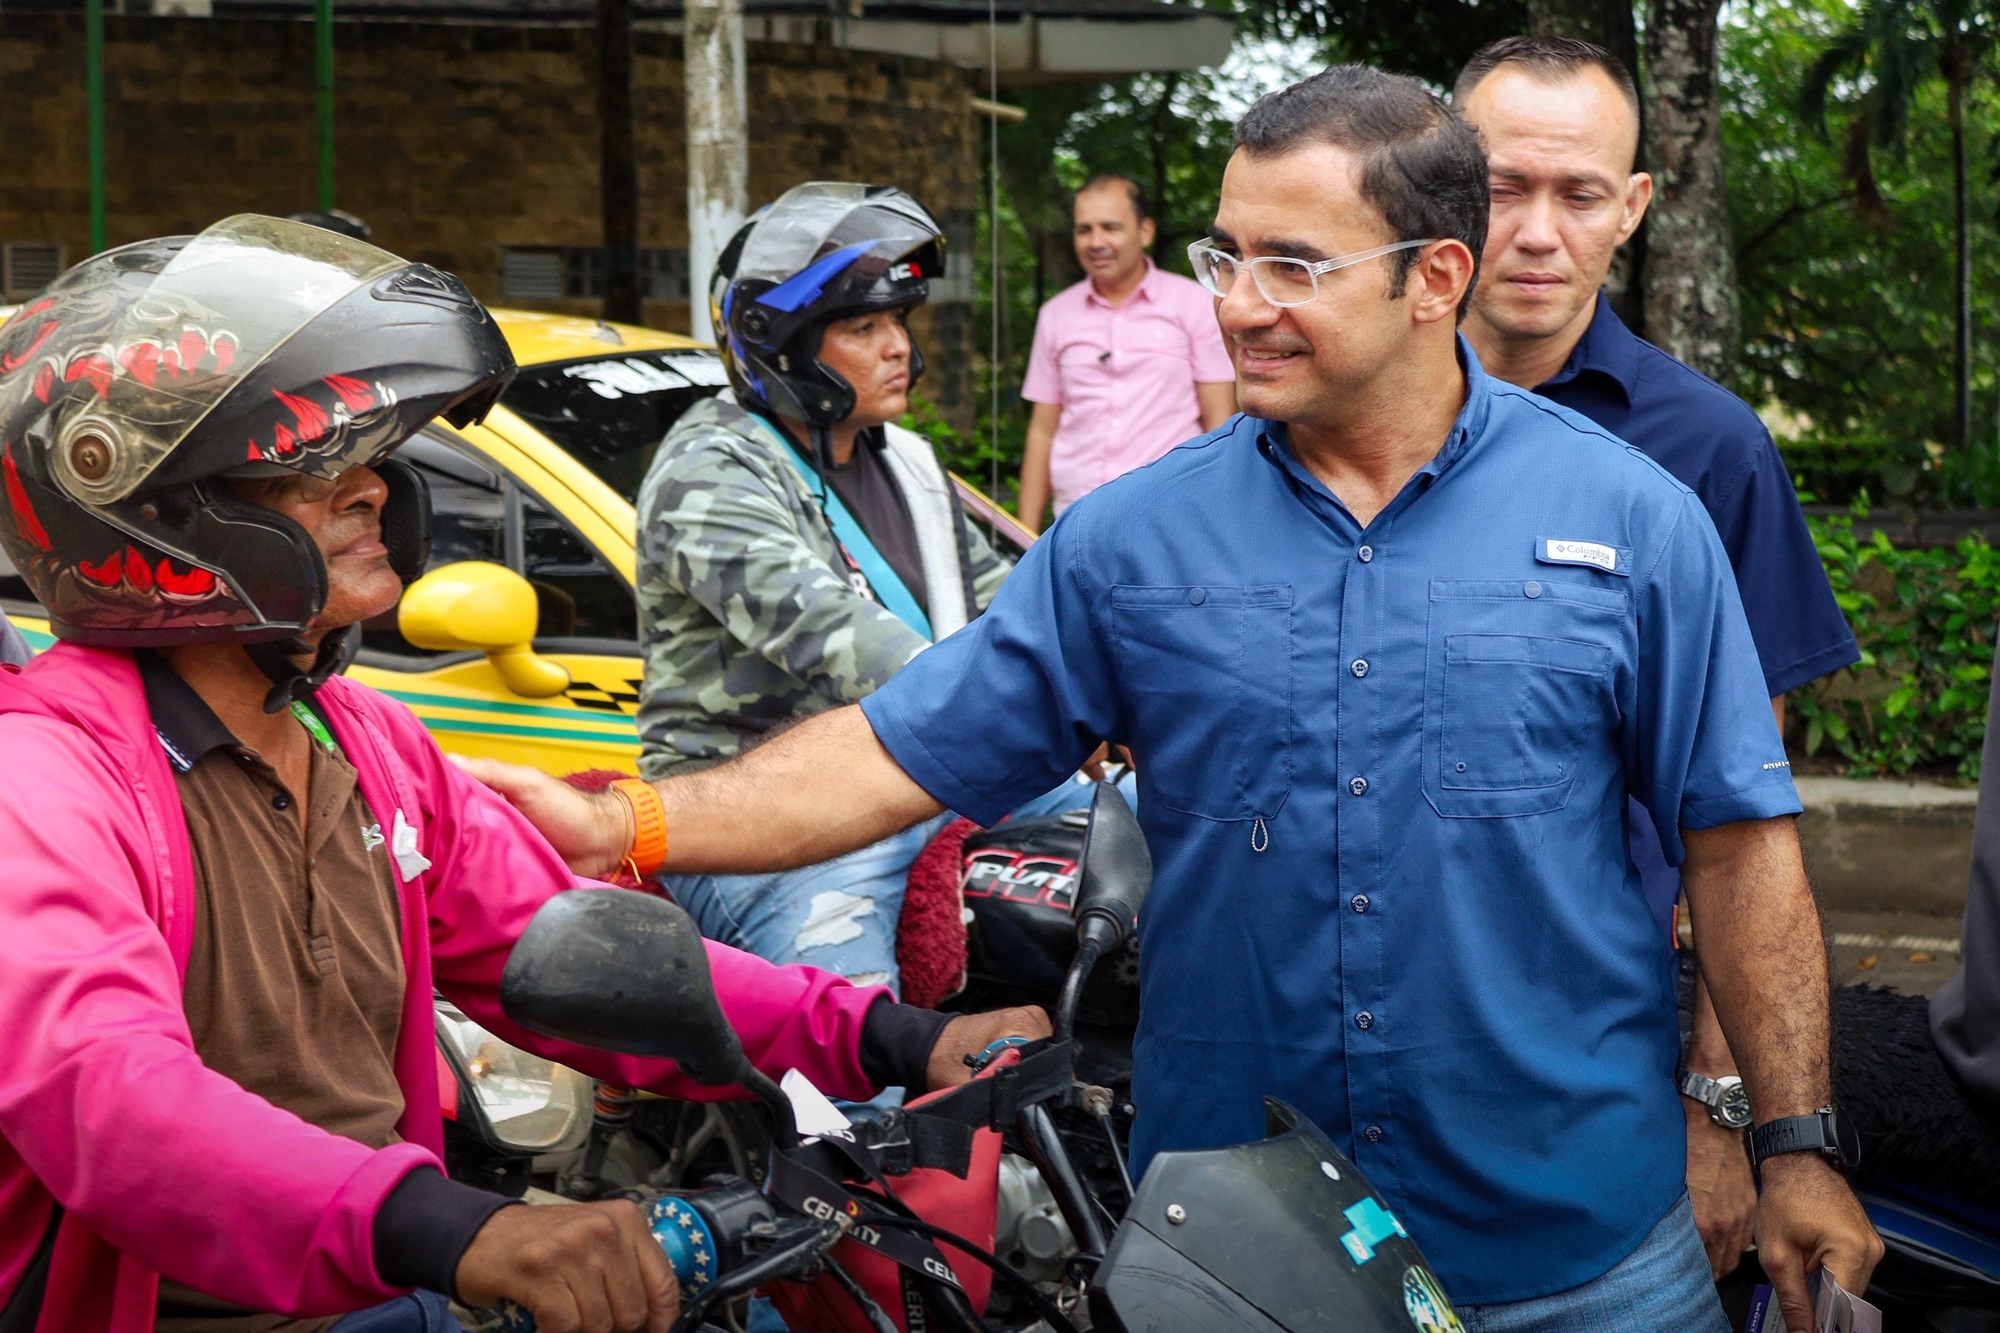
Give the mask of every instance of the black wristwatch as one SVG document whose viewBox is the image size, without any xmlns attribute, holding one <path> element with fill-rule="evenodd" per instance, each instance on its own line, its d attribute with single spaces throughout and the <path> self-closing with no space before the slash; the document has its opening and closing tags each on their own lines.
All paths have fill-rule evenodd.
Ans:
<svg viewBox="0 0 2000 1333">
<path fill-rule="evenodd" d="M 1859 1165 L 1862 1154 L 1858 1137 L 1848 1120 L 1829 1104 L 1808 1115 L 1783 1118 L 1756 1127 L 1751 1134 L 1751 1152 L 1754 1166 L 1758 1168 L 1771 1157 L 1794 1152 L 1816 1152 L 1824 1156 L 1833 1167 L 1844 1174 L 1852 1173 Z"/>
<path fill-rule="evenodd" d="M 1683 1095 L 1706 1107 L 1713 1122 L 1722 1128 L 1739 1131 L 1749 1128 L 1753 1119 L 1748 1093 L 1742 1079 L 1734 1075 L 1709 1078 L 1689 1070 L 1682 1073 L 1679 1089 Z"/>
</svg>

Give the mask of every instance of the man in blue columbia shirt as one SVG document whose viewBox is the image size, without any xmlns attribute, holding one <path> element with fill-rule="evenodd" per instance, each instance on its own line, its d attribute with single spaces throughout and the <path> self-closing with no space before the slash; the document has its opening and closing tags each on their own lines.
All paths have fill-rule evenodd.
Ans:
<svg viewBox="0 0 2000 1333">
<path fill-rule="evenodd" d="M 1634 169 L 1639 130 L 1637 95 L 1629 71 L 1603 49 L 1568 37 L 1524 36 L 1497 40 L 1475 54 L 1456 81 L 1454 107 L 1480 132 L 1489 156 L 1492 208 L 1481 277 L 1464 329 L 1487 372 L 1567 406 L 1640 449 L 1696 493 L 1722 539 L 1781 729 L 1785 693 L 1859 659 L 1859 650 L 1834 596 L 1783 461 L 1755 412 L 1727 390 L 1629 332 L 1600 290 L 1618 248 L 1638 230 L 1651 196 L 1651 177 Z M 1716 1276 L 1732 1271 L 1750 1241 L 1757 1196 L 1742 1131 L 1728 1105 L 1712 1105 L 1738 1070 L 1697 978 L 1693 1032 L 1686 1059 L 1685 1102 L 1689 1191 Z M 1643 811 L 1635 806 L 1630 823 L 1631 848 L 1647 901 L 1668 929 L 1681 885 Z"/>
<path fill-rule="evenodd" d="M 1262 1094 L 1292 1101 L 1349 1151 L 1430 1258 L 1475 1333 L 1609 1329 L 1717 1333 L 1723 1325 L 1682 1182 L 1671 942 L 1646 904 L 1624 843 L 1627 794 L 1637 794 L 1684 875 L 1721 1021 L 1745 1070 L 1759 1121 L 1808 1114 L 1828 1101 L 1827 967 L 1790 817 L 1799 810 L 1725 555 L 1697 499 L 1639 453 L 1567 410 L 1487 377 L 1456 335 L 1485 238 L 1487 166 L 1473 134 L 1415 81 L 1343 65 L 1260 102 L 1239 124 L 1212 237 L 1192 250 L 1232 349 L 1245 416 L 1084 498 L 1031 549 L 984 617 L 921 655 L 865 703 L 812 719 L 730 764 L 657 784 L 672 826 L 672 869 L 770 870 L 858 847 L 947 807 L 989 821 L 1073 770 L 1103 740 L 1131 747 L 1156 875 L 1141 927 L 1142 1019 L 1135 1046 L 1135 1157 L 1259 1138 Z M 1858 1290 L 1881 1250 L 1853 1195 L 1823 1156 L 1791 1152 L 1766 1161 L 1758 1240 L 1794 1329 L 1806 1330 L 1805 1273 L 1823 1265 Z M 476 763 L 584 870 L 615 866 L 631 837 L 622 812 L 527 771 Z"/>
</svg>

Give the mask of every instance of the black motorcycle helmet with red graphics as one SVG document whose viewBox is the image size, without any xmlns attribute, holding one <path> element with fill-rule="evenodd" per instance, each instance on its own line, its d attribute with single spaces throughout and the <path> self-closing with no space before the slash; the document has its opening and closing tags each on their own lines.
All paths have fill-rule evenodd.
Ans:
<svg viewBox="0 0 2000 1333">
<path fill-rule="evenodd" d="M 313 539 L 291 519 L 239 497 L 230 482 L 293 472 L 328 480 L 359 464 L 375 467 L 389 487 L 381 522 L 391 564 L 407 583 L 421 573 L 428 548 L 428 503 L 420 476 L 388 454 L 436 416 L 459 426 L 481 419 L 511 381 L 515 362 L 492 318 L 456 278 L 351 238 L 294 221 L 239 214 L 195 235 L 141 242 L 95 256 L 68 272 L 0 328 L 0 542 L 65 641 L 130 648 L 213 642 L 254 644 L 293 640 L 311 625 L 327 599 L 327 567 Z"/>
</svg>

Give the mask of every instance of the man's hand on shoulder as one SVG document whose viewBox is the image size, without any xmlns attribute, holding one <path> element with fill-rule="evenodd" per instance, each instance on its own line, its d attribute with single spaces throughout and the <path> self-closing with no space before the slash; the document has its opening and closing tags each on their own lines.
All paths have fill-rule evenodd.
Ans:
<svg viewBox="0 0 2000 1333">
<path fill-rule="evenodd" d="M 668 1333 L 681 1308 L 679 1284 L 662 1248 L 648 1230 L 636 1205 L 624 1199 L 591 1204 L 503 1207 L 490 1217 L 461 1257 L 456 1274 L 457 1296 L 462 1305 L 491 1309 L 508 1300 L 528 1310 L 539 1333 Z"/>
<path fill-rule="evenodd" d="M 1813 1313 L 1808 1294 L 1807 1274 L 1822 1268 L 1831 1273 L 1848 1292 L 1863 1293 L 1885 1248 L 1848 1183 L 1822 1158 L 1809 1153 L 1792 1153 L 1769 1158 L 1762 1164 L 1762 1190 L 1755 1227 L 1759 1256 L 1780 1303 L 1790 1333 L 1812 1333 Z"/>
<path fill-rule="evenodd" d="M 932 1091 L 969 1082 L 974 1072 L 965 1062 L 967 1056 L 976 1055 L 994 1042 L 1011 1037 L 1021 1037 L 1033 1040 L 1052 1036 L 1052 1027 L 1047 1013 L 1039 1007 L 1031 1006 L 959 1016 L 946 1025 L 932 1048 L 927 1066 L 928 1085 Z"/>
<path fill-rule="evenodd" d="M 487 758 L 452 755 L 447 757 L 465 772 L 500 795 L 529 821 L 578 875 L 603 879 L 614 873 L 631 842 L 630 819 L 624 804 L 614 793 L 586 793 L 538 769 Z"/>
</svg>

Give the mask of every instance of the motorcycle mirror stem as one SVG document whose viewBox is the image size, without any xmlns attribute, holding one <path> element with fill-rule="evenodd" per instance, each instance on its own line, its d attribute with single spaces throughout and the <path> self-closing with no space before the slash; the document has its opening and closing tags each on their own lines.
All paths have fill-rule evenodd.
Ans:
<svg viewBox="0 0 2000 1333">
<path fill-rule="evenodd" d="M 1134 812 L 1114 785 L 1097 783 L 1082 851 L 1080 885 L 1072 910 L 1077 929 L 1078 951 L 1065 978 L 1055 1020 L 1056 1040 L 1069 1040 L 1085 983 L 1098 960 L 1123 946 L 1136 932 L 1138 913 L 1151 886 L 1152 873 L 1150 851 Z"/>
<path fill-rule="evenodd" d="M 751 1065 L 717 1000 L 701 935 L 685 911 L 666 900 L 633 890 L 577 889 L 556 894 L 542 905 L 515 943 L 501 980 L 501 1006 L 509 1017 L 534 1032 L 583 1045 L 647 1058 L 673 1060 L 688 1077 L 711 1086 L 742 1086 L 765 1103 L 775 1116 L 780 1144 L 796 1147 L 798 1130 L 789 1100 L 775 1082 Z"/>
</svg>

